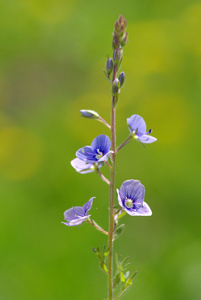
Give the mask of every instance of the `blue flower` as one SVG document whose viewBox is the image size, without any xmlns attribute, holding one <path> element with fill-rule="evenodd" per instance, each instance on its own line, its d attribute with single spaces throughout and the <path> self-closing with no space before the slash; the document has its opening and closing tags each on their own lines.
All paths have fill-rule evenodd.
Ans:
<svg viewBox="0 0 201 300">
<path fill-rule="evenodd" d="M 78 206 L 74 207 L 73 207 L 69 209 L 64 212 L 64 219 L 68 222 L 61 222 L 64 224 L 68 226 L 75 226 L 79 225 L 85 221 L 91 216 L 89 214 L 88 216 L 88 212 L 91 208 L 93 203 L 93 199 L 96 197 L 92 197 L 88 202 L 83 205 L 83 207 Z"/>
<path fill-rule="evenodd" d="M 103 165 L 101 163 L 97 164 L 87 163 L 84 161 L 78 158 L 76 158 L 71 161 L 71 163 L 72 167 L 78 172 L 81 174 L 83 174 L 93 172 L 97 169 L 95 168 L 99 168 Z"/>
<path fill-rule="evenodd" d="M 111 144 L 109 137 L 103 134 L 98 136 L 92 141 L 92 142 L 91 146 L 86 146 L 82 148 L 79 149 L 76 153 L 77 158 L 83 161 L 88 164 L 92 164 L 102 162 L 107 160 L 111 152 L 110 150 Z"/>
<path fill-rule="evenodd" d="M 145 189 L 143 185 L 137 180 L 127 180 L 121 185 L 120 192 L 117 188 L 118 200 L 119 204 L 122 208 L 124 210 L 130 215 L 133 216 L 151 216 L 152 212 L 150 208 L 146 202 L 144 202 Z"/>
<path fill-rule="evenodd" d="M 146 132 L 146 124 L 143 118 L 140 116 L 136 114 L 127 119 L 128 126 L 129 124 L 129 129 L 133 138 L 138 139 L 143 143 L 152 143 L 156 141 L 157 140 L 156 138 L 149 135 L 147 134 L 150 134 L 152 130 L 150 128 L 150 130 Z"/>
</svg>

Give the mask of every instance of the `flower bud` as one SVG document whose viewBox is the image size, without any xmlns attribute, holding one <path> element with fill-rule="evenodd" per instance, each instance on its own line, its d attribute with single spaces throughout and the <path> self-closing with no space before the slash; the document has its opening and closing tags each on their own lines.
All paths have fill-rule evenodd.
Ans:
<svg viewBox="0 0 201 300">
<path fill-rule="evenodd" d="M 106 62 L 106 70 L 105 70 L 108 75 L 110 75 L 113 70 L 113 62 L 112 58 L 108 58 Z"/>
<path fill-rule="evenodd" d="M 112 88 L 112 95 L 113 97 L 117 97 L 120 91 L 120 84 L 119 79 L 116 78 L 113 83 Z"/>
<path fill-rule="evenodd" d="M 123 36 L 120 42 L 121 46 L 124 47 L 128 42 L 128 32 L 126 32 Z"/>
<path fill-rule="evenodd" d="M 118 78 L 120 83 L 120 89 L 122 87 L 125 81 L 125 73 L 123 72 L 121 72 Z"/>
<path fill-rule="evenodd" d="M 123 56 L 123 50 L 119 48 L 118 48 L 116 49 L 115 49 L 113 53 L 113 57 L 114 63 L 118 65 L 119 64 L 121 63 Z"/>
<path fill-rule="evenodd" d="M 86 118 L 94 119 L 98 119 L 99 117 L 98 113 L 94 112 L 96 111 L 90 110 L 80 110 L 81 115 Z"/>
</svg>

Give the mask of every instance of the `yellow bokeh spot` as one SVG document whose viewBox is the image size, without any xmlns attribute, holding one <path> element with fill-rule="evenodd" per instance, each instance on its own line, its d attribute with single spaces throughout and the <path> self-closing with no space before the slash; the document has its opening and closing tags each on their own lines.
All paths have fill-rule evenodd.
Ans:
<svg viewBox="0 0 201 300">
<path fill-rule="evenodd" d="M 170 40 L 167 36 L 167 28 L 171 25 L 164 21 L 148 21 L 131 24 L 129 24 L 129 37 L 130 35 L 129 46 L 126 50 L 126 54 L 127 58 L 125 68 L 131 69 L 133 72 L 138 74 L 138 76 L 143 75 L 154 73 L 162 73 L 166 72 L 171 69 L 174 65 L 174 59 L 172 55 L 171 44 Z"/>
<path fill-rule="evenodd" d="M 52 23 L 58 23 L 64 20 L 68 17 L 72 10 L 75 4 L 75 1 L 65 0 L 56 0 L 58 1 L 52 0 L 21 0 L 22 5 L 23 5 L 25 10 L 31 15 L 35 17 L 40 21 L 51 24 Z"/>
<path fill-rule="evenodd" d="M 201 40 L 200 36 L 201 32 L 201 3 L 196 3 L 192 5 L 182 14 L 181 19 L 181 29 L 180 31 L 182 39 L 183 45 L 187 48 L 191 50 L 195 53 L 201 58 Z"/>
<path fill-rule="evenodd" d="M 181 145 L 186 142 L 186 137 L 191 135 L 189 131 L 192 126 L 193 119 L 193 115 L 188 104 L 186 100 L 180 96 L 174 95 L 158 94 L 150 96 L 144 104 L 143 102 L 142 112 L 143 110 L 143 117 L 147 123 L 148 131 L 152 127 L 153 131 L 152 135 L 157 138 L 160 145 L 170 146 L 174 148 Z M 148 124 L 147 120 L 149 120 Z"/>
<path fill-rule="evenodd" d="M 26 178 L 34 174 L 38 168 L 41 162 L 42 158 L 42 146 L 40 140 L 31 132 L 27 130 L 17 127 L 7 127 L 0 130 L 0 140 L 1 144 L 0 151 L 0 176 L 6 179 L 11 180 L 18 180 Z"/>
</svg>

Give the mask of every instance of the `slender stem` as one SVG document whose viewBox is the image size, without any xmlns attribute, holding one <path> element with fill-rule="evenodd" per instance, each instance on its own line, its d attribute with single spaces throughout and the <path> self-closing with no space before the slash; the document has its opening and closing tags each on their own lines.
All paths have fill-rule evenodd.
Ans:
<svg viewBox="0 0 201 300">
<path fill-rule="evenodd" d="M 124 291 L 122 289 L 114 300 L 118 300 L 123 293 Z"/>
<path fill-rule="evenodd" d="M 110 129 L 111 129 L 111 127 L 102 117 L 98 116 L 98 119 L 103 123 Z"/>
<path fill-rule="evenodd" d="M 112 166 L 106 161 L 104 161 L 107 166 L 111 169 L 112 169 Z"/>
<path fill-rule="evenodd" d="M 92 225 L 98 230 L 105 234 L 106 235 L 108 235 L 108 232 L 103 229 L 96 223 L 95 222 L 94 220 L 88 219 L 88 222 Z"/>
<path fill-rule="evenodd" d="M 130 141 L 131 137 L 130 135 L 121 145 L 117 148 L 116 153 L 124 146 Z"/>
<path fill-rule="evenodd" d="M 97 171 L 103 181 L 104 181 L 109 185 L 110 185 L 110 181 L 101 173 L 99 169 Z"/>
<path fill-rule="evenodd" d="M 109 300 L 113 300 L 113 244 L 114 224 L 114 201 L 115 181 L 115 164 L 116 152 L 115 154 L 116 148 L 116 136 L 115 115 L 115 110 L 114 105 L 115 97 L 112 97 L 111 110 L 111 129 L 112 145 L 112 149 L 113 153 L 112 154 L 113 168 L 111 169 L 110 176 L 110 207 L 109 228 L 109 236 L 108 240 L 109 246 L 108 269 L 108 282 L 109 296 Z M 114 82 L 117 71 L 117 67 L 118 66 L 114 65 L 113 76 L 113 82 Z"/>
</svg>

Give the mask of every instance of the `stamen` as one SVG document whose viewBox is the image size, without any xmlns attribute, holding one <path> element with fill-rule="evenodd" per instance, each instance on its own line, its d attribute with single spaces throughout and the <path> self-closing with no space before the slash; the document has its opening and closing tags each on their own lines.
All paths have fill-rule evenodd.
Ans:
<svg viewBox="0 0 201 300">
<path fill-rule="evenodd" d="M 103 153 L 98 149 L 97 148 L 97 153 L 99 153 L 95 156 L 96 158 L 97 159 L 101 159 L 99 158 L 103 157 Z"/>
</svg>

